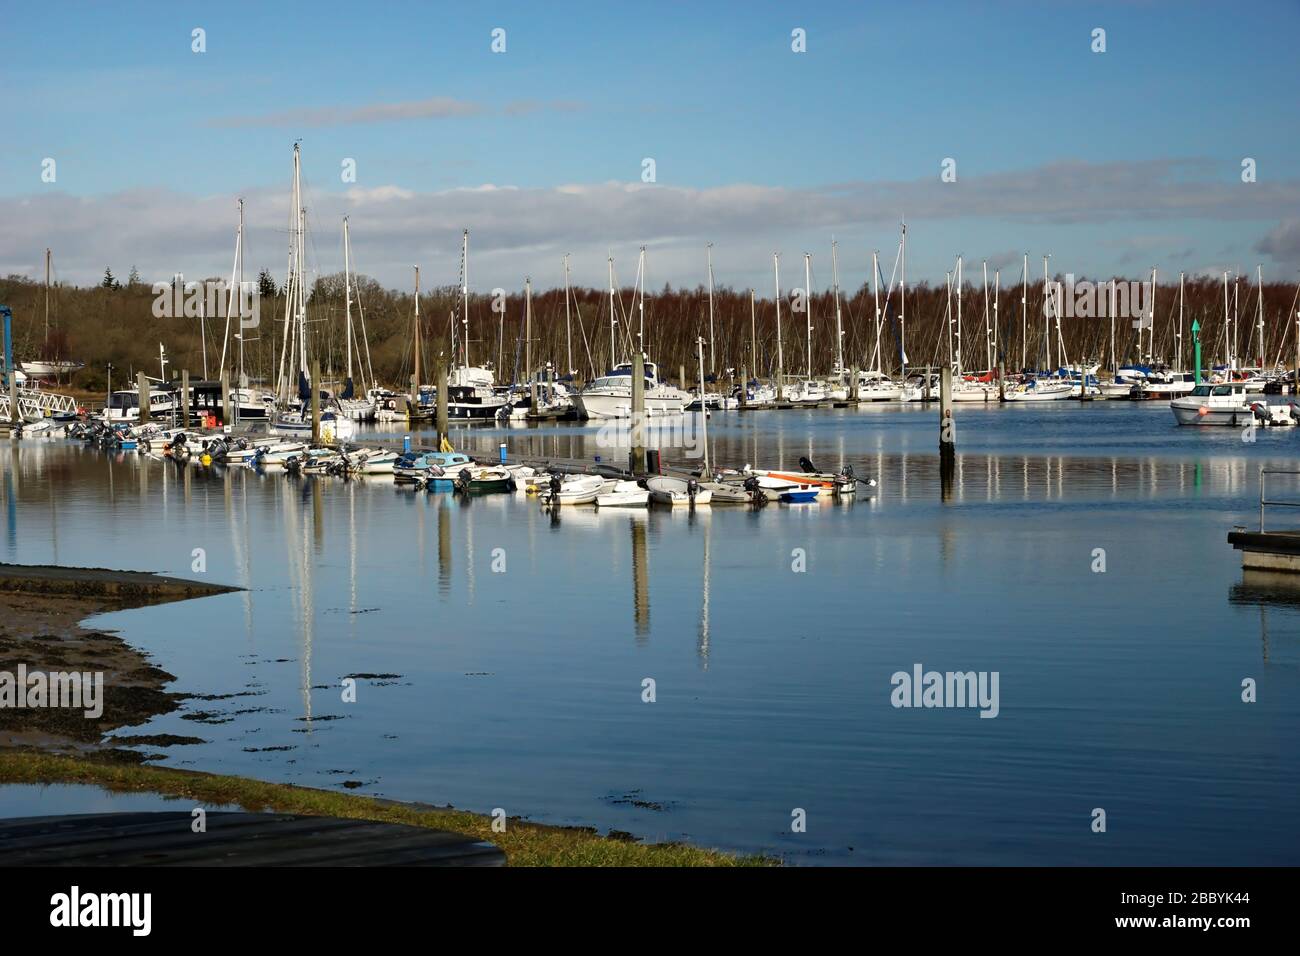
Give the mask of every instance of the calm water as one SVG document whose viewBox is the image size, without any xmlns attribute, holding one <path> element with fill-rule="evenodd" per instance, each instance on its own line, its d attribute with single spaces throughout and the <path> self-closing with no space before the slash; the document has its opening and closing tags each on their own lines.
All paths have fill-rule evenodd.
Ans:
<svg viewBox="0 0 1300 956">
<path fill-rule="evenodd" d="M 153 570 L 191 577 L 194 548 L 206 551 L 206 578 L 249 588 L 245 593 L 106 615 L 96 620 L 153 655 L 186 693 L 248 695 L 189 704 L 140 731 L 204 737 L 206 744 L 168 749 L 166 763 L 323 787 L 457 806 L 784 856 L 793 863 L 1116 864 L 1296 864 L 1300 858 L 1300 588 L 1246 581 L 1225 536 L 1233 525 L 1256 523 L 1259 465 L 1295 466 L 1300 432 L 1260 431 L 1246 444 L 1237 429 L 1177 429 L 1166 407 L 1124 403 L 957 409 L 959 457 L 946 500 L 938 475 L 936 412 L 910 408 L 714 415 L 708 428 L 715 461 L 793 466 L 800 455 L 879 478 L 876 498 L 850 504 L 639 513 L 566 510 L 556 519 L 520 495 L 456 499 L 398 489 L 388 480 L 293 479 L 238 470 L 185 470 L 130 454 L 113 456 L 60 440 L 0 445 L 4 510 L 3 560 Z M 927 669 L 1000 672 L 1000 716 L 985 720 L 971 709 L 894 709 L 890 676 L 919 662 Z M 560 426 L 461 433 L 464 448 L 621 459 L 595 428 Z M 342 702 L 340 680 L 363 673 L 356 703 Z M 1244 677 L 1258 681 L 1258 703 L 1240 702 Z M 1090 832 L 1095 807 L 1107 810 L 1107 833 Z M 807 833 L 791 832 L 793 809 L 807 811 Z M 33 804 L 0 791 L 0 811 Z M 642 679 L 654 678 L 656 702 L 642 702 Z M 1106 573 L 1091 572 L 1096 548 L 1105 549 Z"/>
</svg>

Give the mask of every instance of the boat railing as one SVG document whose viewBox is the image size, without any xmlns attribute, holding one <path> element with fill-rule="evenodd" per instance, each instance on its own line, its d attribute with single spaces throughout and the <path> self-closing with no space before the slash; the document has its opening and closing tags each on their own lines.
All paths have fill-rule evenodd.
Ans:
<svg viewBox="0 0 1300 956">
<path fill-rule="evenodd" d="M 1271 500 L 1266 497 L 1266 475 L 1287 475 L 1300 476 L 1300 470 L 1260 467 L 1260 495 L 1259 504 L 1260 510 L 1259 533 L 1265 533 L 1265 506 L 1300 508 L 1300 500 Z"/>
</svg>

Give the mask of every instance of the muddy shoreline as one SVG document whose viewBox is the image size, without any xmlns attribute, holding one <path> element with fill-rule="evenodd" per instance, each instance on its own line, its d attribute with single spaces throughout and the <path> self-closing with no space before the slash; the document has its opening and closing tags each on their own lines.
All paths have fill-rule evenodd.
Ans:
<svg viewBox="0 0 1300 956">
<path fill-rule="evenodd" d="M 82 710 L 54 707 L 26 708 L 0 707 L 0 748 L 35 748 L 45 752 L 71 754 L 92 752 L 116 760 L 139 763 L 150 755 L 122 747 L 146 745 L 163 746 L 194 742 L 200 739 L 115 736 L 114 730 L 143 724 L 154 717 L 178 709 L 187 696 L 164 689 L 177 679 L 113 632 L 81 625 L 84 620 L 99 613 L 233 591 L 239 589 L 147 573 L 102 569 L 0 564 L 0 671 L 15 675 L 21 665 L 29 672 L 60 672 L 103 673 L 103 714 L 88 719 Z"/>
</svg>

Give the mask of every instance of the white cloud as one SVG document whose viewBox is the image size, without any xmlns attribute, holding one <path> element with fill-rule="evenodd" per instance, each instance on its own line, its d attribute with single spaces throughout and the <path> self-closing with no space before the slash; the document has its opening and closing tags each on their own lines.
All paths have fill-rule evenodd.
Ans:
<svg viewBox="0 0 1300 956">
<path fill-rule="evenodd" d="M 560 257 L 572 251 L 575 281 L 603 285 L 607 250 L 614 247 L 621 279 L 631 282 L 637 245 L 651 247 L 650 287 L 703 281 L 703 244 L 715 241 L 715 258 L 729 275 L 760 275 L 778 248 L 792 261 L 807 247 L 827 245 L 832 234 L 840 238 L 842 279 L 849 285 L 851 262 L 864 273 L 854 242 L 895 234 L 900 216 L 911 222 L 909 251 L 925 252 L 926 236 L 956 223 L 983 233 L 992 224 L 1010 224 L 1012 231 L 1048 228 L 1065 238 L 1080 224 L 1114 226 L 1116 236 L 1128 236 L 1155 220 L 1275 221 L 1277 209 L 1300 207 L 1300 181 L 1253 184 L 1249 189 L 1209 178 L 1212 169 L 1199 161 L 1168 161 L 1112 164 L 1064 163 L 942 184 L 934 180 L 879 183 L 856 182 L 811 189 L 792 189 L 740 183 L 704 189 L 614 181 L 540 188 L 490 184 L 431 193 L 393 184 L 318 195 L 309 213 L 316 269 L 326 274 L 341 269 L 341 216 L 349 215 L 357 268 L 393 286 L 408 284 L 410 263 L 420 262 L 430 282 L 455 282 L 461 228 L 470 228 L 475 286 L 516 288 L 529 273 L 542 288 L 560 282 Z M 229 269 L 236 218 L 236 196 L 194 197 L 168 191 L 137 190 L 85 199 L 57 192 L 0 199 L 0 272 L 38 273 L 42 248 L 52 247 L 63 279 L 94 282 L 107 264 L 123 274 L 134 263 L 146 278 L 185 274 L 215 274 Z M 248 267 L 283 272 L 289 207 L 288 190 L 246 192 Z M 1271 255 L 1290 256 L 1300 230 L 1292 223 L 1260 243 Z M 1152 255 L 1186 251 L 1193 231 L 1180 224 L 1179 250 L 1152 248 Z M 1105 262 L 1071 262 L 1075 274 L 1099 270 Z M 933 262 L 947 261 L 957 249 L 930 249 Z M 990 262 L 1018 262 L 1018 253 L 989 255 Z M 919 276 L 925 263 L 908 255 Z M 1206 244 L 1216 231 L 1205 229 Z"/>
</svg>

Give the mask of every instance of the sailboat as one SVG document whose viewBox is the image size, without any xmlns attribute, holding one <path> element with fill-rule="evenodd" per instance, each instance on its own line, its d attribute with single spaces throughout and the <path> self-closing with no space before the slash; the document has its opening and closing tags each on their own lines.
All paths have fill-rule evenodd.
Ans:
<svg viewBox="0 0 1300 956">
<path fill-rule="evenodd" d="M 278 377 L 281 406 L 290 409 L 274 417 L 271 428 L 273 434 L 303 439 L 310 438 L 313 432 L 312 407 L 313 389 L 320 390 L 320 383 L 309 380 L 305 278 L 305 211 L 302 205 L 300 146 L 295 143 L 293 158 L 293 223 L 289 270 L 285 288 L 285 321 Z M 336 401 L 327 392 L 321 392 L 318 400 L 320 407 L 320 437 L 328 443 L 352 438 L 356 431 L 355 423 L 343 414 Z M 296 377 L 292 372 L 296 364 Z M 297 408 L 292 407 L 296 398 Z"/>
<path fill-rule="evenodd" d="M 369 345 L 364 326 L 364 313 L 360 314 L 362 331 L 360 340 L 356 339 L 352 315 L 352 301 L 353 287 L 352 283 L 350 237 L 348 216 L 343 218 L 343 235 L 345 267 L 346 376 L 343 390 L 339 397 L 339 405 L 342 412 L 347 418 L 358 421 L 371 421 L 375 419 L 380 399 L 374 388 L 364 391 L 365 398 L 357 398 L 353 372 L 354 360 L 354 342 L 364 342 L 366 363 L 362 364 L 363 372 L 370 368 L 369 381 L 374 382 L 373 370 L 370 366 Z M 358 310 L 360 313 L 360 303 L 358 299 Z"/>
<path fill-rule="evenodd" d="M 632 416 L 633 376 L 633 362 L 620 362 L 604 375 L 599 377 L 574 397 L 574 404 L 580 416 L 589 419 L 605 419 L 628 418 Z M 686 392 L 659 380 L 657 364 L 646 360 L 643 364 L 644 378 L 644 402 L 646 415 L 653 416 L 682 414 L 692 397 Z M 640 252 L 638 272 L 639 310 L 640 319 L 636 348 L 644 353 L 645 275 L 645 247 Z M 615 328 L 613 269 L 611 257 L 610 266 L 611 353 L 614 354 Z"/>
<path fill-rule="evenodd" d="M 949 359 L 953 370 L 953 381 L 951 397 L 952 402 L 986 402 L 996 397 L 996 392 L 990 387 L 991 376 L 988 372 L 980 379 L 969 377 L 963 372 L 962 353 L 962 303 L 964 284 L 962 256 L 958 256 L 956 267 L 957 298 L 955 340 L 954 345 L 953 315 L 951 306 L 953 277 L 951 272 L 947 276 L 948 286 L 947 326 Z"/>
<path fill-rule="evenodd" d="M 886 401 L 897 401 L 903 399 L 904 385 L 891 380 L 883 371 L 883 353 L 881 345 L 884 322 L 884 314 L 881 309 L 879 295 L 879 284 L 880 274 L 878 253 L 873 251 L 872 258 L 873 280 L 873 298 L 875 317 L 875 343 L 871 368 L 858 372 L 857 395 L 859 404 Z M 905 229 L 900 239 L 898 259 L 905 262 Z M 892 296 L 893 278 L 891 273 L 890 286 L 886 293 L 885 304 L 886 313 Z M 839 329 L 839 296 L 837 274 L 835 279 L 836 289 L 837 333 Z M 900 304 L 906 289 L 900 285 Z"/>
<path fill-rule="evenodd" d="M 460 267 L 460 306 L 459 324 L 455 313 L 451 317 L 451 340 L 453 356 L 457 351 L 457 324 L 460 325 L 460 359 L 448 372 L 447 395 L 448 414 L 451 419 L 488 421 L 495 419 L 502 408 L 509 403 L 508 397 L 494 392 L 495 376 L 491 367 L 472 365 L 471 360 L 468 305 L 468 230 L 464 229 L 462 237 L 462 251 Z"/>
<path fill-rule="evenodd" d="M 60 356 L 62 337 L 57 334 L 51 339 L 50 314 L 50 304 L 52 257 L 51 251 L 48 247 L 45 251 L 45 263 L 44 338 L 40 359 L 19 363 L 19 368 L 25 375 L 37 378 L 41 377 L 69 375 L 84 367 L 84 363 L 64 359 Z"/>
</svg>

